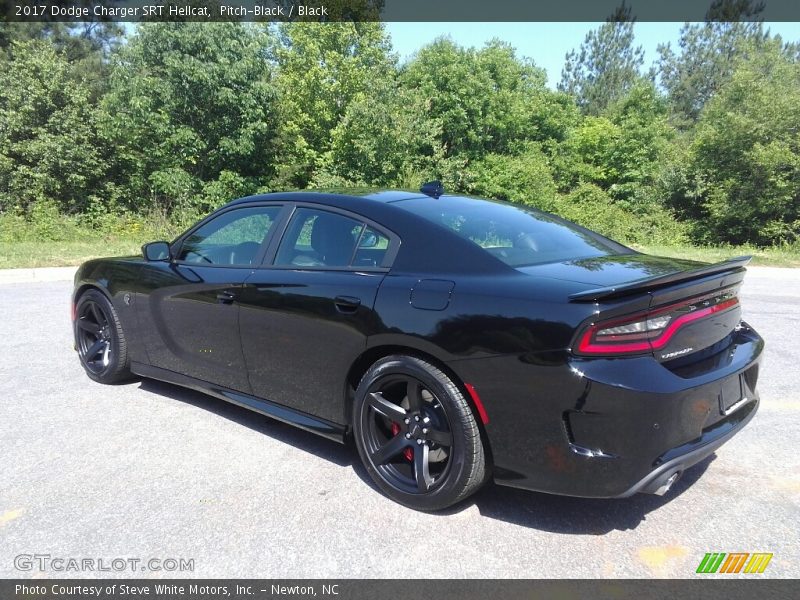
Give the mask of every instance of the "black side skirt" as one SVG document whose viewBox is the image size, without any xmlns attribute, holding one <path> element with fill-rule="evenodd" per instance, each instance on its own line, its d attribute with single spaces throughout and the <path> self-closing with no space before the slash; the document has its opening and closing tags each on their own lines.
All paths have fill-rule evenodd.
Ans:
<svg viewBox="0 0 800 600">
<path fill-rule="evenodd" d="M 201 380 L 168 370 L 136 362 L 132 362 L 130 367 L 132 372 L 143 377 L 150 378 L 174 384 L 199 391 L 283 422 L 322 436 L 340 443 L 345 443 L 347 430 L 346 426 L 340 425 L 273 402 L 209 383 Z"/>
</svg>

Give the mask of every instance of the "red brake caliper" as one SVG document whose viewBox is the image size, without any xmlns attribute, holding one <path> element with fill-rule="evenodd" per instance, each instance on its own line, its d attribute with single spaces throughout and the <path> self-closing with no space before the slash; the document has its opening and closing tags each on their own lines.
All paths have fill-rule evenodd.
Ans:
<svg viewBox="0 0 800 600">
<path fill-rule="evenodd" d="M 405 458 L 409 461 L 413 461 L 413 449 L 410 447 L 403 450 L 403 454 Z M 398 435 L 400 431 L 400 427 L 398 423 L 392 421 L 391 427 L 391 431 L 393 436 Z"/>
</svg>

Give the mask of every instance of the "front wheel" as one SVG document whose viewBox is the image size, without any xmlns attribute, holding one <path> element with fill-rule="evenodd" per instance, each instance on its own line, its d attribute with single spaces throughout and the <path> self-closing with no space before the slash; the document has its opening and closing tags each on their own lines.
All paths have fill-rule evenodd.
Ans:
<svg viewBox="0 0 800 600">
<path fill-rule="evenodd" d="M 126 339 L 116 311 L 106 296 L 97 290 L 88 290 L 80 296 L 77 302 L 74 326 L 75 344 L 81 363 L 88 376 L 95 381 L 107 384 L 119 382 L 131 378 Z"/>
<path fill-rule="evenodd" d="M 363 463 L 372 478 L 385 494 L 399 503 L 414 509 L 428 511 L 443 509 L 461 501 L 479 489 L 485 479 L 486 467 L 485 452 L 479 429 L 468 403 L 456 384 L 436 366 L 416 357 L 397 355 L 378 360 L 365 374 L 357 389 L 354 402 L 354 437 Z"/>
</svg>

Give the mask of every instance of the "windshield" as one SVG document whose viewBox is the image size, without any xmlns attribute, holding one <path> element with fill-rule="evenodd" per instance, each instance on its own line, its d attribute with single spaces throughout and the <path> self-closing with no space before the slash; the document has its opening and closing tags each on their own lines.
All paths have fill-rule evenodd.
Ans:
<svg viewBox="0 0 800 600">
<path fill-rule="evenodd" d="M 440 198 L 416 198 L 397 202 L 395 205 L 451 230 L 512 267 L 528 266 L 543 263 L 630 253 L 629 249 L 624 246 L 554 217 L 529 208 L 508 203 L 460 197 L 444 196 Z"/>
</svg>

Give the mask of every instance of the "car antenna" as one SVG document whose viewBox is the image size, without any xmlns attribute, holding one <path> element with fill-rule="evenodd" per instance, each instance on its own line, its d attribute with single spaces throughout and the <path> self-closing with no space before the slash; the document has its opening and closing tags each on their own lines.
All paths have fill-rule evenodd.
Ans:
<svg viewBox="0 0 800 600">
<path fill-rule="evenodd" d="M 429 182 L 423 183 L 420 188 L 420 192 L 437 200 L 444 192 L 444 188 L 442 182 L 438 180 L 434 180 Z"/>
</svg>

